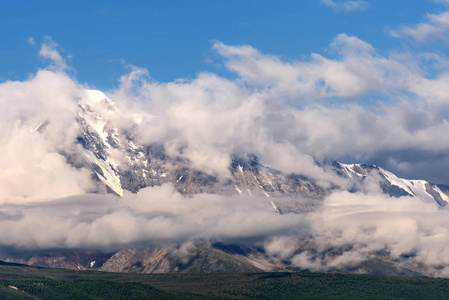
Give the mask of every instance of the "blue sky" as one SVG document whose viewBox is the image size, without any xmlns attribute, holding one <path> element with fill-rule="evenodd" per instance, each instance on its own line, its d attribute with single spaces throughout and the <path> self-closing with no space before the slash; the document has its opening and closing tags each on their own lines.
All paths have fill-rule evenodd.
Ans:
<svg viewBox="0 0 449 300">
<path fill-rule="evenodd" d="M 379 53 L 384 54 L 396 49 L 429 50 L 446 51 L 446 46 L 439 43 L 424 44 L 405 41 L 391 36 L 388 31 L 403 26 L 424 22 L 426 13 L 437 13 L 444 10 L 444 4 L 426 0 L 398 1 L 379 0 L 362 2 L 362 6 L 351 11 L 337 7 L 345 1 L 335 1 L 331 4 L 318 0 L 295 1 L 291 0 L 269 1 L 240 0 L 220 1 L 165 1 L 3 1 L 0 13 L 0 35 L 2 42 L 0 49 L 0 81 L 24 79 L 47 63 L 37 57 L 39 46 L 45 36 L 50 36 L 60 47 L 61 54 L 65 57 L 71 57 L 68 62 L 75 72 L 74 76 L 80 81 L 104 90 L 115 86 L 120 75 L 125 72 L 124 65 L 130 64 L 146 68 L 154 79 L 165 82 L 180 78 L 191 78 L 201 71 L 209 71 L 226 76 L 233 76 L 223 68 L 211 46 L 212 39 L 231 45 L 248 44 L 266 54 L 273 54 L 288 60 L 296 60 L 311 53 L 325 53 L 331 41 L 338 34 L 343 33 L 356 36 L 374 46 Z M 37 42 L 34 47 L 27 42 L 31 36 Z"/>
</svg>

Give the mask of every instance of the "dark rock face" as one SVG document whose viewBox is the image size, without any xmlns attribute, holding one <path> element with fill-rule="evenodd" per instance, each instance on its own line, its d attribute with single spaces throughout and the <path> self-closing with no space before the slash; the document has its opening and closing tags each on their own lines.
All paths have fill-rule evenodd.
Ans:
<svg viewBox="0 0 449 300">
<path fill-rule="evenodd" d="M 223 245 L 219 246 L 210 245 L 205 243 L 178 244 L 162 247 L 130 248 L 120 250 L 114 253 L 107 253 L 87 251 L 71 252 L 58 252 L 20 257 L 0 257 L 2 261 L 43 267 L 62 268 L 78 270 L 97 270 L 111 272 L 138 273 L 222 273 L 245 272 L 255 272 L 279 270 L 285 270 L 285 266 L 271 263 L 262 250 L 250 247 L 242 248 L 234 245 L 231 250 Z"/>
<path fill-rule="evenodd" d="M 249 189 L 255 191 L 259 190 L 264 194 L 270 196 L 306 197 L 320 199 L 326 194 L 326 191 L 313 182 L 313 180 L 303 176 L 295 174 L 284 175 L 279 171 L 265 166 L 260 163 L 258 158 L 253 154 L 247 154 L 245 158 L 233 158 L 231 165 L 231 172 L 233 176 L 233 182 L 238 189 L 243 190 Z"/>
<path fill-rule="evenodd" d="M 56 268 L 74 269 L 75 270 L 100 269 L 105 262 L 109 260 L 113 253 L 107 253 L 91 251 L 85 251 L 83 252 L 59 252 L 43 254 L 31 255 L 17 258 L 11 257 L 1 257 L 1 260 L 5 261 L 36 266 Z"/>
<path fill-rule="evenodd" d="M 181 244 L 164 248 L 151 248 L 129 249 L 121 250 L 113 255 L 101 268 L 102 271 L 136 273 L 168 273 L 172 272 L 179 273 L 221 273 L 244 272 L 259 272 L 264 270 L 255 266 L 252 260 L 242 255 L 231 254 L 211 246 L 205 245 L 197 245 L 184 248 Z"/>
<path fill-rule="evenodd" d="M 385 181 L 381 183 L 381 186 L 382 190 L 384 193 L 394 197 L 409 196 L 410 194 L 403 189 L 397 186 L 393 185 L 387 181 Z"/>
<path fill-rule="evenodd" d="M 432 195 L 436 202 L 441 206 L 445 206 L 449 203 L 443 199 L 444 196 L 449 197 L 449 186 L 438 184 L 440 185 L 433 185 L 429 183 L 426 183 L 426 191 L 431 195 Z M 440 190 L 438 192 L 436 188 Z"/>
<path fill-rule="evenodd" d="M 221 244 L 191 243 L 189 244 L 180 244 L 163 247 L 131 248 L 120 250 L 114 253 L 106 254 L 98 252 L 72 252 L 54 253 L 17 258 L 0 257 L 2 261 L 45 267 L 62 268 L 78 270 L 96 270 L 110 272 L 133 273 L 223 273 L 286 272 L 311 271 L 306 269 L 301 269 L 289 262 L 268 256 L 261 247 Z M 425 270 L 418 268 L 412 264 L 394 262 L 388 254 L 379 252 L 357 265 L 344 268 L 329 269 L 328 272 L 347 273 L 363 273 L 393 276 L 426 276 Z M 342 249 L 331 249 L 325 253 L 314 252 L 316 245 L 309 239 L 298 241 L 294 255 L 307 251 L 314 257 L 320 258 L 339 255 Z"/>
</svg>

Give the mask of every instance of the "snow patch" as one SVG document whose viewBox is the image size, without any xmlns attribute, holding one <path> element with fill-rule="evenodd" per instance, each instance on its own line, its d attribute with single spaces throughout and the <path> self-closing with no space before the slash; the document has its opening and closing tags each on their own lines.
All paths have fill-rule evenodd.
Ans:
<svg viewBox="0 0 449 300">
<path fill-rule="evenodd" d="M 88 100 L 93 103 L 98 103 L 105 99 L 107 99 L 107 96 L 102 92 L 98 90 L 86 90 L 86 95 Z"/>
<path fill-rule="evenodd" d="M 116 173 L 112 168 L 109 162 L 98 159 L 94 156 L 94 154 L 83 148 L 83 153 L 85 157 L 86 161 L 90 162 L 92 164 L 96 164 L 101 170 L 103 174 L 99 174 L 99 172 L 95 171 L 99 179 L 106 185 L 110 188 L 118 195 L 121 197 L 123 196 L 124 192 L 121 186 L 121 182 L 119 177 Z"/>
<path fill-rule="evenodd" d="M 442 191 L 441 190 L 438 186 L 434 185 L 436 186 L 433 186 L 433 189 L 440 194 L 441 197 L 444 201 L 449 203 L 449 197 Z"/>
<path fill-rule="evenodd" d="M 237 192 L 241 195 L 242 194 L 242 190 L 239 189 L 237 185 L 235 185 L 235 188 Z"/>
<path fill-rule="evenodd" d="M 433 203 L 435 202 L 435 198 L 430 194 L 427 191 L 426 185 L 430 184 L 426 181 L 422 180 L 410 180 L 398 178 L 397 176 L 392 173 L 381 168 L 379 168 L 380 171 L 391 184 L 399 187 L 407 192 L 411 196 L 417 197 L 426 202 Z M 441 191 L 437 191 L 441 196 Z"/>
</svg>

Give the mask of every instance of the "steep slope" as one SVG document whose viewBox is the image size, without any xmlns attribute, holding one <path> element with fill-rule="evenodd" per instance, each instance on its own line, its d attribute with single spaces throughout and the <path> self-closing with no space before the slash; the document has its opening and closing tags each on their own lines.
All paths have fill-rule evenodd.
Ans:
<svg viewBox="0 0 449 300">
<path fill-rule="evenodd" d="M 91 251 L 69 252 L 51 252 L 43 254 L 27 255 L 20 257 L 14 257 L 2 256 L 1 260 L 8 262 L 44 267 L 71 269 L 76 270 L 99 269 L 105 262 L 109 260 L 114 253 L 105 253 L 97 251 Z"/>
<path fill-rule="evenodd" d="M 362 185 L 367 175 L 377 175 L 380 180 L 380 186 L 384 193 L 394 197 L 407 196 L 420 198 L 423 201 L 431 203 L 435 202 L 442 206 L 446 206 L 449 202 L 449 186 L 435 184 L 422 180 L 409 180 L 400 178 L 388 171 L 374 165 L 364 164 L 346 164 L 334 162 L 332 166 L 339 175 L 350 179 L 354 182 L 355 186 Z"/>
<path fill-rule="evenodd" d="M 207 245 L 191 245 L 187 247 L 180 245 L 161 248 L 149 248 L 127 249 L 121 250 L 115 253 L 99 270 L 113 272 L 140 273 L 220 273 L 243 272 L 255 272 L 276 270 L 276 266 L 271 263 L 262 256 L 258 257 L 256 252 L 250 250 L 237 252 L 225 251 L 221 249 Z"/>
</svg>

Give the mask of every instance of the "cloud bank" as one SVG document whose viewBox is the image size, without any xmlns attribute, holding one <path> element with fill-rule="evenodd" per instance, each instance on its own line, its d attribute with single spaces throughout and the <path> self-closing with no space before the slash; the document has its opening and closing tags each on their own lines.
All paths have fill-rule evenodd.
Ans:
<svg viewBox="0 0 449 300">
<path fill-rule="evenodd" d="M 315 53 L 301 60 L 288 62 L 274 55 L 267 55 L 248 45 L 232 46 L 217 41 L 212 44 L 228 69 L 236 74 L 236 79 L 224 78 L 212 73 L 201 73 L 194 79 L 163 83 L 150 78 L 147 70 L 136 67 L 121 77 L 119 86 L 108 93 L 124 116 L 114 121 L 124 129 L 135 128 L 135 138 L 144 145 L 162 143 L 168 152 L 186 158 L 192 166 L 212 174 L 227 177 L 231 154 L 249 152 L 257 154 L 263 162 L 287 173 L 294 172 L 309 176 L 324 184 L 336 180 L 316 163 L 330 159 L 376 163 L 402 176 L 427 179 L 436 182 L 444 181 L 449 165 L 449 142 L 446 137 L 449 127 L 446 116 L 449 108 L 448 76 L 440 66 L 448 63 L 446 58 L 435 53 L 392 52 L 387 56 L 379 54 L 373 45 L 347 34 L 339 34 L 330 44 L 327 56 Z M 182 242 L 197 238 L 205 238 L 223 241 L 252 241 L 264 244 L 266 253 L 274 258 L 291 261 L 294 265 L 314 270 L 324 270 L 355 265 L 377 251 L 388 251 L 394 259 L 406 255 L 433 266 L 447 265 L 448 232 L 447 211 L 411 198 L 390 198 L 375 189 L 353 194 L 338 190 L 326 198 L 321 209 L 311 214 L 276 214 L 267 198 L 249 197 L 228 197 L 203 194 L 188 198 L 178 194 L 171 185 L 141 189 L 138 194 L 126 193 L 123 198 L 91 193 L 100 189 L 82 163 L 81 148 L 76 139 L 79 132 L 76 122 L 78 101 L 82 98 L 86 87 L 67 74 L 66 60 L 57 50 L 57 45 L 47 41 L 41 46 L 39 54 L 52 62 L 49 68 L 40 70 L 27 80 L 0 82 L 1 119 L 0 156 L 0 222 L 3 229 L 0 235 L 0 246 L 31 249 L 70 248 L 111 248 L 137 244 Z M 310 238 L 317 247 L 316 252 L 297 252 L 297 241 Z M 346 244 L 352 247 L 339 255 L 326 256 L 326 250 L 333 247 L 345 249 Z M 67 162 L 68 153 L 73 160 Z"/>
<path fill-rule="evenodd" d="M 448 234 L 447 210 L 440 210 L 432 204 L 424 203 L 418 199 L 413 199 L 408 197 L 394 198 L 387 197 L 378 193 L 363 194 L 343 192 L 336 192 L 327 198 L 321 210 L 313 216 L 312 227 L 315 232 L 315 241 L 319 253 L 305 251 L 293 257 L 292 261 L 295 265 L 313 270 L 323 270 L 336 269 L 354 266 L 376 253 L 386 251 L 393 259 L 402 260 L 406 257 L 413 257 L 412 262 L 418 261 L 427 265 L 436 267 L 448 265 L 447 255 L 449 248 L 446 238 Z M 325 254 L 330 249 L 341 249 L 341 253 L 334 255 Z"/>
<path fill-rule="evenodd" d="M 227 242 L 264 240 L 268 236 L 286 233 L 301 237 L 301 232 L 307 232 L 306 216 L 291 214 L 283 216 L 271 209 L 271 204 L 266 198 L 254 197 L 227 197 L 215 195 L 198 195 L 192 198 L 187 198 L 178 193 L 170 183 L 162 186 L 143 188 L 138 194 L 126 193 L 122 199 L 111 195 L 82 195 L 31 204 L 12 204 L 2 205 L 0 211 L 0 222 L 3 229 L 0 235 L 0 246 L 24 249 L 79 248 L 94 248 L 107 249 L 141 244 L 182 242 L 197 238 L 212 239 Z"/>
<path fill-rule="evenodd" d="M 201 73 L 194 80 L 181 80 L 169 83 L 161 83 L 147 77 L 147 71 L 136 68 L 122 78 L 120 88 L 111 92 L 110 96 L 121 105 L 127 106 L 140 121 L 143 129 L 138 135 L 143 143 L 161 142 L 175 155 L 180 148 L 193 165 L 220 174 L 226 174 L 230 153 L 249 152 L 257 154 L 265 163 L 288 172 L 296 172 L 319 179 L 326 177 L 315 165 L 316 161 L 331 159 L 353 162 L 366 162 L 378 164 L 404 177 L 427 179 L 434 182 L 444 182 L 448 161 L 448 143 L 444 136 L 448 126 L 447 116 L 449 93 L 446 73 L 437 67 L 445 64 L 446 58 L 436 54 L 394 52 L 386 57 L 379 54 L 373 46 L 353 36 L 339 34 L 330 45 L 331 58 L 315 53 L 300 61 L 286 62 L 273 55 L 267 55 L 248 45 L 230 46 L 217 41 L 212 46 L 223 58 L 225 66 L 239 76 L 237 80 L 226 79 L 210 73 Z"/>
</svg>

